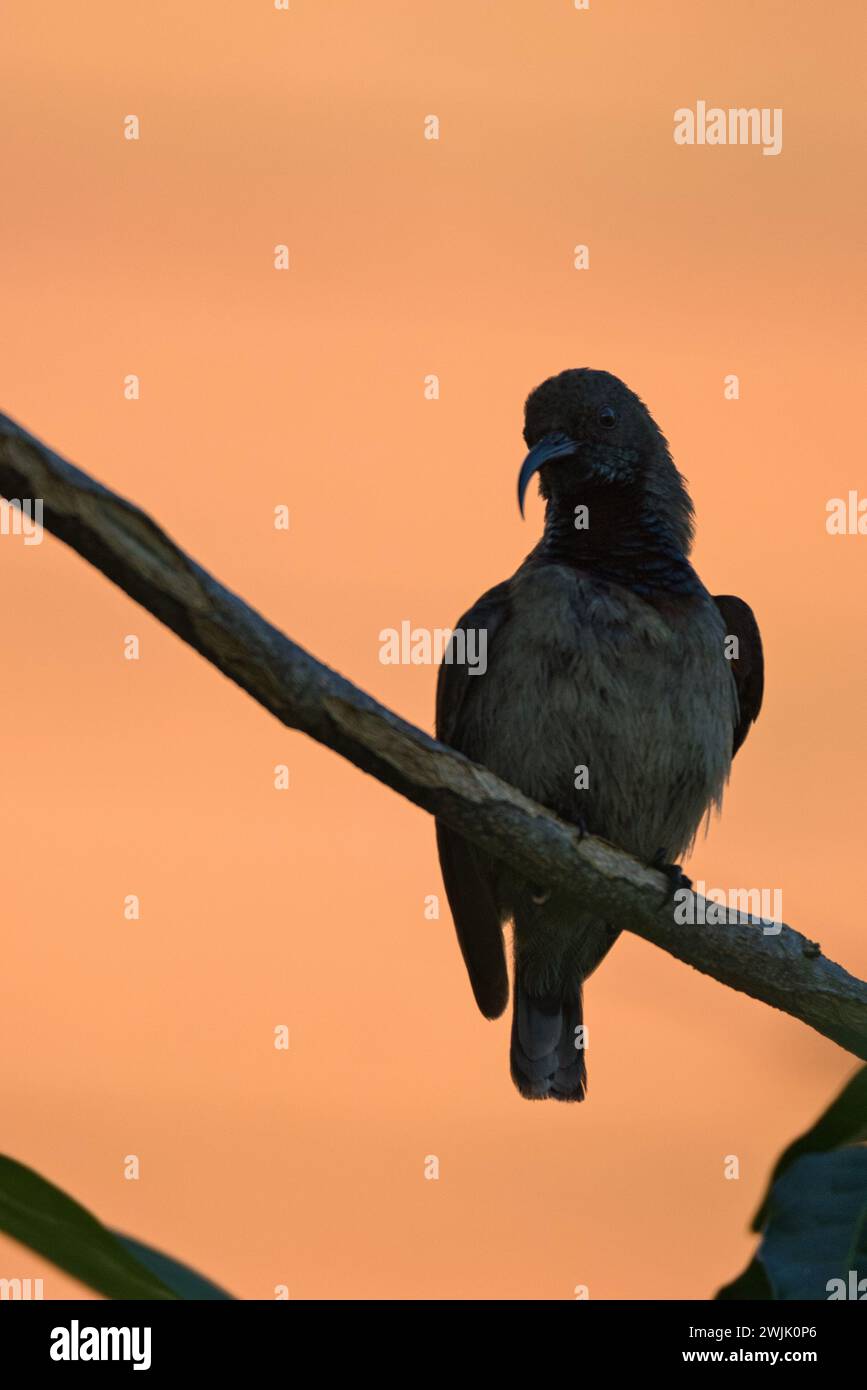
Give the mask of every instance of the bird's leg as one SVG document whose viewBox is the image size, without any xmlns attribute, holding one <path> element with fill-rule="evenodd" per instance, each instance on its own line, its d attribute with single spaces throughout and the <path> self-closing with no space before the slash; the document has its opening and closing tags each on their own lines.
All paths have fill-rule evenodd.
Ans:
<svg viewBox="0 0 867 1390">
<path fill-rule="evenodd" d="M 669 884 L 668 890 L 663 900 L 663 905 L 673 900 L 676 892 L 685 889 L 692 890 L 692 880 L 686 875 L 678 864 L 665 862 L 664 849 L 659 849 L 652 861 L 652 866 L 665 875 Z"/>
<path fill-rule="evenodd" d="M 551 890 L 547 890 L 537 885 L 533 885 L 530 890 L 531 894 L 531 900 L 535 906 L 541 906 L 549 901 L 551 894 Z M 589 832 L 586 822 L 583 817 L 579 816 L 570 822 L 579 833 L 579 839 L 583 839 Z"/>
</svg>

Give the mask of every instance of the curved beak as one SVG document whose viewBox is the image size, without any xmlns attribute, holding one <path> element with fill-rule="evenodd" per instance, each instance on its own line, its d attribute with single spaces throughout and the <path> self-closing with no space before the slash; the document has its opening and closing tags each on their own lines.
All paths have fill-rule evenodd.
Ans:
<svg viewBox="0 0 867 1390">
<path fill-rule="evenodd" d="M 518 501 L 522 518 L 524 514 L 524 500 L 527 488 L 531 479 L 545 463 L 553 459 L 574 454 L 580 446 L 578 442 L 565 434 L 557 432 L 544 436 L 528 453 L 521 467 L 518 482 Z"/>
</svg>

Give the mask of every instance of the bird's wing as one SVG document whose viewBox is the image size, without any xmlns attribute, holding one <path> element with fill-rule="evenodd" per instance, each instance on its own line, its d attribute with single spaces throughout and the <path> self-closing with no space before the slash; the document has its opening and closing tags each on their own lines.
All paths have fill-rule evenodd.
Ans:
<svg viewBox="0 0 867 1390">
<path fill-rule="evenodd" d="M 460 946 L 478 1006 L 487 1018 L 497 1018 L 508 1003 L 508 979 L 500 915 L 490 877 L 485 873 L 477 853 L 464 838 L 437 820 L 436 832 L 442 874 Z M 439 739 L 471 757 L 473 753 L 465 737 L 467 704 L 476 681 L 485 679 L 484 675 L 470 676 L 468 666 L 444 663 L 439 670 L 436 705 L 436 732 Z M 486 629 L 488 661 L 494 635 L 506 619 L 508 608 L 508 582 L 487 591 L 459 621 L 454 630 Z"/>
<path fill-rule="evenodd" d="M 729 594 L 713 598 L 726 624 L 726 634 L 736 636 L 738 643 L 738 655 L 730 658 L 739 701 L 739 720 L 734 732 L 732 756 L 736 753 L 744 741 L 751 725 L 758 717 L 762 704 L 764 684 L 764 664 L 762 642 L 757 622 L 751 608 L 742 600 Z"/>
</svg>

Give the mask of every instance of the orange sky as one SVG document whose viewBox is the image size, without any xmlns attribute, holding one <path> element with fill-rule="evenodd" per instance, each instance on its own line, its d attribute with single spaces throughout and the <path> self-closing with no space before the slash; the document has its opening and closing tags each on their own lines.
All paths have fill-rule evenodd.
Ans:
<svg viewBox="0 0 867 1390">
<path fill-rule="evenodd" d="M 856 74 L 861 6 L 764 3 L 502 3 L 294 0 L 287 14 L 266 3 L 34 4 L 8 0 L 0 59 L 5 207 L 0 229 L 4 315 L 0 408 L 156 517 L 203 564 L 298 641 L 410 719 L 431 729 L 435 669 L 380 665 L 378 632 L 391 625 L 445 626 L 522 559 L 541 526 L 538 499 L 522 524 L 514 501 L 524 395 L 548 373 L 583 364 L 616 372 L 646 399 L 690 484 L 698 514 L 697 566 L 710 589 L 747 597 L 763 626 L 768 670 L 766 709 L 737 762 L 722 818 L 698 847 L 690 871 L 711 885 L 781 887 L 785 916 L 855 974 L 867 974 L 863 900 L 865 537 L 828 537 L 825 502 L 864 485 L 857 406 L 859 155 L 863 99 Z M 3 1150 L 49 1175 L 108 1222 L 178 1255 L 245 1298 L 271 1298 L 281 1282 L 298 1298 L 572 1298 L 705 1297 L 739 1271 L 753 1245 L 745 1227 L 774 1158 L 854 1070 L 854 1059 L 792 1020 L 700 976 L 627 935 L 588 985 L 590 1100 L 579 1108 L 524 1103 L 508 1079 L 508 1022 L 486 1023 L 475 1010 L 448 916 L 425 920 L 424 897 L 442 892 L 430 818 L 339 759 L 281 726 L 59 542 L 0 538 L 0 614 L 3 626 Z M 672 113 L 697 102 L 783 108 L 783 150 L 675 146 Z M 84 1291 L 40 1259 L 0 1239 L 0 1275 L 44 1277 L 46 1298 Z M 124 921 L 123 898 L 141 895 L 141 921 Z M 273 790 L 274 764 L 290 765 L 290 790 Z M 576 243 L 590 245 L 590 270 L 571 268 Z M 123 399 L 126 374 L 141 375 L 141 400 Z M 291 270 L 273 270 L 273 246 L 287 243 Z M 123 660 L 125 635 L 140 636 L 141 660 Z M 271 524 L 278 503 L 292 511 L 288 535 Z M 128 113 L 141 118 L 140 141 L 122 139 Z M 272 1047 L 275 1025 L 290 1026 L 289 1052 Z M 140 1181 L 122 1178 L 128 1153 L 140 1156 Z M 740 1156 L 741 1179 L 723 1180 L 727 1154 Z M 741 399 L 723 400 L 728 373 L 739 374 Z M 425 1155 L 439 1156 L 440 1180 L 423 1179 Z M 422 138 L 428 114 L 441 119 L 439 142 Z M 427 374 L 440 376 L 440 400 L 423 398 Z"/>
</svg>

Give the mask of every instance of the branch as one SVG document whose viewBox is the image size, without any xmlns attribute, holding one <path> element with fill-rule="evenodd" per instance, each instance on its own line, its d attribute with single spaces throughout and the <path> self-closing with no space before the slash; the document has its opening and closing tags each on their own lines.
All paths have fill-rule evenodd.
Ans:
<svg viewBox="0 0 867 1390">
<path fill-rule="evenodd" d="M 43 503 L 43 525 L 77 551 L 285 724 L 318 740 L 497 857 L 506 858 L 531 881 L 552 883 L 569 890 L 606 920 L 641 937 L 719 981 L 793 1016 L 867 1061 L 867 985 L 822 955 L 817 945 L 785 925 L 777 935 L 763 934 L 758 920 L 730 912 L 724 925 L 695 927 L 674 922 L 666 877 L 598 838 L 581 838 L 576 830 L 486 770 L 412 726 L 296 645 L 188 557 L 148 516 L 77 469 L 5 416 L 0 415 L 0 496 Z"/>
</svg>

